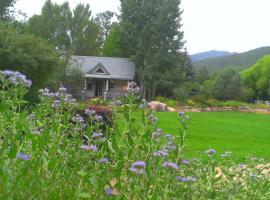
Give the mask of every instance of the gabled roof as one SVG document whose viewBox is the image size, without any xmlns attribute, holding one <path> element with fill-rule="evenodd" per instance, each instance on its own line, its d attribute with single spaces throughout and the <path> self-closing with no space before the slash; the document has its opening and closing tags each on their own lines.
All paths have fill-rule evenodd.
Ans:
<svg viewBox="0 0 270 200">
<path fill-rule="evenodd" d="M 102 78 L 116 79 L 125 80 L 133 80 L 135 76 L 135 68 L 134 63 L 127 58 L 102 57 L 86 56 L 71 56 L 71 61 L 70 63 L 72 68 L 78 68 L 82 70 L 82 71 L 85 75 L 85 77 Z M 96 72 L 100 69 L 106 73 L 100 73 Z"/>
</svg>

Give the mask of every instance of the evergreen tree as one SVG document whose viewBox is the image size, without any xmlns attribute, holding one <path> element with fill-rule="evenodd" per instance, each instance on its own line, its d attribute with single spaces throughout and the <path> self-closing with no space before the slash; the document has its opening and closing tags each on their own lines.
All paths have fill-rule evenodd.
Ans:
<svg viewBox="0 0 270 200">
<path fill-rule="evenodd" d="M 99 46 L 97 40 L 99 32 L 99 28 L 97 23 L 91 17 L 91 12 L 89 4 L 85 5 L 79 3 L 73 11 L 73 16 L 71 22 L 70 29 L 72 46 L 73 48 L 73 54 L 78 55 L 90 56 L 91 55 L 98 55 L 99 51 Z"/>
<path fill-rule="evenodd" d="M 139 77 L 143 91 L 143 95 L 153 99 L 157 93 L 155 92 L 161 93 L 160 87 L 168 84 L 170 88 L 165 87 L 168 94 L 172 94 L 173 89 L 179 86 L 181 82 L 186 81 L 191 73 L 188 58 L 183 47 L 183 33 L 181 30 L 181 19 L 180 0 L 150 0 L 146 1 L 140 0 L 136 1 L 128 0 L 121 0 L 121 16 L 120 20 L 121 28 L 121 48 L 125 55 L 132 58 L 135 62 L 137 73 Z"/>
</svg>

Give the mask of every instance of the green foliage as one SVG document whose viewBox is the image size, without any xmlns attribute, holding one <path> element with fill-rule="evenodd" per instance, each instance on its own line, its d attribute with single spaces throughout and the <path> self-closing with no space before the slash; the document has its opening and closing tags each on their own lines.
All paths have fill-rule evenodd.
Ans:
<svg viewBox="0 0 270 200">
<path fill-rule="evenodd" d="M 270 92 L 269 94 L 270 88 L 270 56 L 268 55 L 261 59 L 254 65 L 252 67 L 241 72 L 241 76 L 244 82 L 245 86 L 249 89 L 251 94 L 254 93 L 253 98 L 254 99 L 256 98 L 268 100 L 269 96 L 270 98 Z"/>
<path fill-rule="evenodd" d="M 121 50 L 120 43 L 120 26 L 115 24 L 110 30 L 109 34 L 107 38 L 104 43 L 103 49 L 102 50 L 102 54 L 103 56 L 114 57 L 122 57 L 123 54 Z"/>
<path fill-rule="evenodd" d="M 235 69 L 231 68 L 225 68 L 223 71 L 218 74 L 213 83 L 212 92 L 212 96 L 217 99 L 222 100 L 236 100 L 241 98 L 242 84 L 241 78 L 239 74 Z"/>
<path fill-rule="evenodd" d="M 178 88 L 176 88 L 173 90 L 174 96 L 176 99 L 182 101 L 193 95 L 198 89 L 198 85 L 194 82 L 185 82 Z"/>
<path fill-rule="evenodd" d="M 70 10 L 68 2 L 66 2 L 61 5 L 56 4 L 51 2 L 51 0 L 47 0 L 42 8 L 41 15 L 35 15 L 29 19 L 28 23 L 29 25 L 29 31 L 37 36 L 41 37 L 49 41 L 53 45 L 57 48 L 61 50 L 63 54 L 69 51 L 71 44 L 69 33 L 70 19 L 71 21 L 72 14 Z"/>
<path fill-rule="evenodd" d="M 8 18 L 9 16 L 9 8 L 11 7 L 15 4 L 16 0 L 1 0 L 0 3 L 0 20 L 4 20 Z"/>
<path fill-rule="evenodd" d="M 99 32 L 99 28 L 98 24 L 93 20 L 95 19 L 91 19 L 91 12 L 89 4 L 85 5 L 79 3 L 73 11 L 73 16 L 71 20 L 70 26 L 70 30 L 71 42 L 73 50 L 72 53 L 75 55 L 82 55 L 87 56 L 94 55 L 98 55 L 99 51 L 99 46 L 97 40 Z"/>
<path fill-rule="evenodd" d="M 253 65 L 257 62 L 257 60 L 268 54 L 270 54 L 270 47 L 262 47 L 242 53 L 234 54 L 227 56 L 209 59 L 207 59 L 196 62 L 193 63 L 194 69 L 198 70 L 202 68 L 206 67 L 209 72 L 213 73 L 220 70 L 224 69 L 226 67 L 231 66 L 239 71 L 247 68 Z"/>
<path fill-rule="evenodd" d="M 41 87 L 50 86 L 54 86 L 56 83 L 59 84 L 59 76 L 63 66 L 63 62 L 60 58 L 59 52 L 54 49 L 48 42 L 42 39 L 26 33 L 22 33 L 18 30 L 13 27 L 9 26 L 5 26 L 0 29 L 0 69 L 6 69 L 17 70 L 22 72 L 27 75 L 27 77 L 33 81 L 33 85 L 32 89 L 36 90 Z"/>
<path fill-rule="evenodd" d="M 167 116 L 157 123 L 157 118 L 145 107 L 146 101 L 140 102 L 136 93 L 131 92 L 126 95 L 126 103 L 122 104 L 123 112 L 113 113 L 113 122 L 112 126 L 107 125 L 103 117 L 91 110 L 86 109 L 82 116 L 75 113 L 76 105 L 74 100 L 66 93 L 66 89 L 62 87 L 54 94 L 47 89 L 40 90 L 40 102 L 30 110 L 26 109 L 19 109 L 21 105 L 27 103 L 22 99 L 27 90 L 21 82 L 13 82 L 14 74 L 22 79 L 18 73 L 10 72 L 0 72 L 0 110 L 0 135 L 1 139 L 0 152 L 1 158 L 0 199 L 80 199 L 84 198 L 93 199 L 105 199 L 109 198 L 124 199 L 239 199 L 263 199 L 269 192 L 269 178 L 256 165 L 263 162 L 257 159 L 247 160 L 245 166 L 238 166 L 231 158 L 231 152 L 226 152 L 219 156 L 215 149 L 209 149 L 203 154 L 195 154 L 201 158 L 186 160 L 184 155 L 187 140 L 190 135 L 190 118 L 188 114 L 182 112 L 176 113 L 162 113 Z M 203 134 L 207 139 L 206 146 L 217 145 L 217 140 L 227 144 L 235 143 L 235 140 L 228 142 L 222 138 L 215 140 L 209 137 L 210 132 Z M 204 117 L 200 120 L 193 120 L 196 124 L 200 123 L 208 127 L 218 128 L 221 126 L 208 126 L 213 121 Z M 166 130 L 175 133 L 172 135 L 166 134 L 156 126 L 163 125 Z M 215 121 L 220 120 L 231 120 L 231 117 L 220 117 L 214 116 Z M 140 110 L 135 102 L 143 103 Z M 198 145 L 198 141 L 193 136 L 193 142 Z M 235 127 L 243 126 L 242 123 L 231 123 L 238 125 Z M 246 137 L 254 142 L 257 138 Z M 200 132 L 199 145 L 203 139 Z M 241 148 L 250 148 L 250 146 L 242 145 Z M 260 129 L 266 125 L 260 122 Z M 215 171 L 220 168 L 222 174 Z M 270 128 L 267 120 L 266 129 Z M 243 119 L 239 116 L 236 120 Z M 219 130 L 218 134 L 223 133 Z"/>
<path fill-rule="evenodd" d="M 121 40 L 121 49 L 125 57 L 131 57 L 135 63 L 137 73 L 142 86 L 142 94 L 150 98 L 153 98 L 157 95 L 168 96 L 172 96 L 173 94 L 172 90 L 188 79 L 191 74 L 187 53 L 183 50 L 183 33 L 181 30 L 181 19 L 180 0 L 159 0 L 139 1 L 121 0 L 121 21 L 120 19 L 121 30 L 120 34 Z"/>
<path fill-rule="evenodd" d="M 115 13 L 110 11 L 104 11 L 106 12 L 98 13 L 97 15 L 95 20 L 96 20 L 100 27 L 100 31 L 99 40 L 100 46 L 103 47 L 104 45 L 104 43 L 107 39 L 111 30 L 112 24 L 113 26 L 112 18 L 114 17 Z"/>
<path fill-rule="evenodd" d="M 97 42 L 97 38 L 99 33 L 99 27 L 93 19 L 91 19 L 91 11 L 89 5 L 78 4 L 73 12 L 70 10 L 68 2 L 59 5 L 48 0 L 43 6 L 41 15 L 35 15 L 29 19 L 29 31 L 34 34 L 50 41 L 52 45 L 61 50 L 63 55 L 68 55 L 66 54 L 72 53 L 76 55 L 97 55 L 99 51 L 99 47 Z"/>
</svg>

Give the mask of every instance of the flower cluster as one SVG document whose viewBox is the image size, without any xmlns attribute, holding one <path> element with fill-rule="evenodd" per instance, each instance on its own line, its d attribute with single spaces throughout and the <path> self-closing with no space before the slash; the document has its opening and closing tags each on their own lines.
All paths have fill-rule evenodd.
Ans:
<svg viewBox="0 0 270 200">
<path fill-rule="evenodd" d="M 146 163 L 143 161 L 137 161 L 133 163 L 132 163 L 131 167 L 129 169 L 130 171 L 136 174 L 143 174 L 145 173 Z"/>
<path fill-rule="evenodd" d="M 140 91 L 140 89 L 135 82 L 130 82 L 129 81 L 128 86 L 127 92 L 130 93 L 134 93 L 138 94 Z"/>
<path fill-rule="evenodd" d="M 93 145 L 87 146 L 89 145 L 82 145 L 81 144 L 80 149 L 88 151 L 93 151 L 91 152 L 97 151 L 97 146 Z"/>
<path fill-rule="evenodd" d="M 165 161 L 162 165 L 163 167 L 177 170 L 179 169 L 178 165 L 176 163 Z"/>
<path fill-rule="evenodd" d="M 195 182 L 198 180 L 195 178 L 190 176 L 184 177 L 177 176 L 176 179 L 177 181 L 182 182 Z"/>
<path fill-rule="evenodd" d="M 7 78 L 8 82 L 14 85 L 19 85 L 19 84 L 24 86 L 30 88 L 32 84 L 32 81 L 27 79 L 26 76 L 19 72 L 18 71 L 4 70 L 5 71 L 0 71 L 0 75 L 2 75 L 6 80 Z"/>
</svg>

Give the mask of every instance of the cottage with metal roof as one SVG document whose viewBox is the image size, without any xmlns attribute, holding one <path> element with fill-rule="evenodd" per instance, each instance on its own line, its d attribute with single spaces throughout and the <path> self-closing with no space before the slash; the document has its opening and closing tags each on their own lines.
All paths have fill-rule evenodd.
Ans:
<svg viewBox="0 0 270 200">
<path fill-rule="evenodd" d="M 128 82 L 133 80 L 135 76 L 135 68 L 134 63 L 127 58 L 100 57 L 86 56 L 71 56 L 71 67 L 80 69 L 83 72 L 85 80 L 84 88 L 82 88 L 83 93 L 86 98 L 98 97 L 103 98 L 111 98 L 123 95 L 128 85 Z"/>
</svg>

